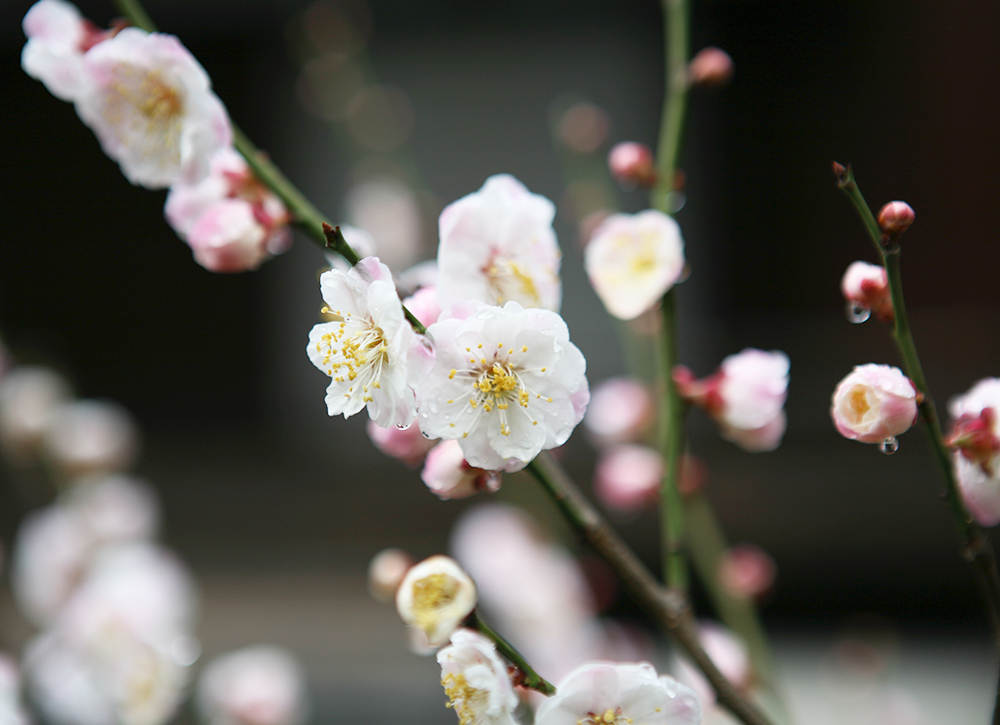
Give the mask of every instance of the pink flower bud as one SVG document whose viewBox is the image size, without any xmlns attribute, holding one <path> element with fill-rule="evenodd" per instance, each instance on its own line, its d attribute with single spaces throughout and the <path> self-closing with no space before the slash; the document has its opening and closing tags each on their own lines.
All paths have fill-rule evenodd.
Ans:
<svg viewBox="0 0 1000 725">
<path fill-rule="evenodd" d="M 688 68 L 688 76 L 690 84 L 711 87 L 724 85 L 731 79 L 734 72 L 734 65 L 730 56 L 724 51 L 716 47 L 708 47 L 701 50 L 690 62 Z"/>
<path fill-rule="evenodd" d="M 468 497 L 488 487 L 493 479 L 487 471 L 469 465 L 457 440 L 443 440 L 429 451 L 420 477 L 430 490 L 443 500 L 456 499 Z"/>
<path fill-rule="evenodd" d="M 596 496 L 609 508 L 620 510 L 637 510 L 646 504 L 656 500 L 659 487 L 664 471 L 663 460 L 658 452 L 645 446 L 627 444 L 615 447 L 605 452 L 596 464 L 594 484 Z"/>
<path fill-rule="evenodd" d="M 598 447 L 637 441 L 650 428 L 655 418 L 655 406 L 650 392 L 645 384 L 633 378 L 620 377 L 606 380 L 597 385 L 593 392 L 583 423 Z"/>
<path fill-rule="evenodd" d="M 907 203 L 900 201 L 893 201 L 884 205 L 877 215 L 877 222 L 883 234 L 883 241 L 897 241 L 912 224 L 915 218 L 915 212 Z"/>
<path fill-rule="evenodd" d="M 188 234 L 187 241 L 193 251 L 195 259 L 200 265 L 213 272 L 232 273 L 253 270 L 269 256 L 266 246 L 267 230 L 257 222 L 252 205 L 240 199 L 224 199 L 210 206 L 198 219 Z"/>
<path fill-rule="evenodd" d="M 406 573 L 414 564 L 412 557 L 406 552 L 397 548 L 387 548 L 377 554 L 371 561 L 368 568 L 368 586 L 370 594 L 377 600 L 383 602 L 391 602 L 395 600 L 396 592 Z"/>
<path fill-rule="evenodd" d="M 871 311 L 880 319 L 886 322 L 891 322 L 894 318 L 886 271 L 884 267 L 860 261 L 855 261 L 848 267 L 841 281 L 841 289 L 846 301 L 852 305 L 856 305 Z"/>
<path fill-rule="evenodd" d="M 427 328 L 436 322 L 440 316 L 442 311 L 439 304 L 435 286 L 422 287 L 413 294 L 403 300 L 403 305 Z"/>
<path fill-rule="evenodd" d="M 382 427 L 369 420 L 366 427 L 369 438 L 379 451 L 386 455 L 401 461 L 408 466 L 415 467 L 422 462 L 430 449 L 435 445 L 436 441 L 429 440 L 421 434 L 418 426 L 414 424 L 405 429 L 401 429 L 395 426 Z"/>
<path fill-rule="evenodd" d="M 878 443 L 902 434 L 915 423 L 918 415 L 917 391 L 912 383 L 898 368 L 885 365 L 868 364 L 859 366 L 839 383 L 833 396 L 831 414 L 838 430 L 844 437 L 866 443 Z"/>
<path fill-rule="evenodd" d="M 623 142 L 614 146 L 610 152 L 608 158 L 609 169 L 612 175 L 619 183 L 628 188 L 633 188 L 637 186 L 651 187 L 656 181 L 657 175 L 655 167 L 653 154 L 650 148 L 644 144 L 633 142 Z"/>
<path fill-rule="evenodd" d="M 776 578 L 776 566 L 772 557 L 758 546 L 751 544 L 740 544 L 732 547 L 723 553 L 718 566 L 718 577 L 723 587 L 732 595 L 741 598 L 758 599 L 770 590 Z"/>
<path fill-rule="evenodd" d="M 996 474 L 994 462 L 1000 454 L 1000 439 L 995 432 L 998 428 L 996 411 L 990 406 L 980 411 L 979 415 L 965 414 L 956 420 L 946 442 L 948 446 L 959 451 L 964 458 L 981 466 L 986 474 L 991 476 Z"/>
</svg>

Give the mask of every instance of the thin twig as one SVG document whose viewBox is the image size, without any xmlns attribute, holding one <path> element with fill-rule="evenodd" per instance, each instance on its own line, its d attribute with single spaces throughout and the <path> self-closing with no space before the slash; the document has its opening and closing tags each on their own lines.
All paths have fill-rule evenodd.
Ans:
<svg viewBox="0 0 1000 725">
<path fill-rule="evenodd" d="M 476 608 L 466 621 L 466 625 L 476 630 L 493 641 L 498 651 L 519 670 L 520 675 L 517 679 L 517 684 L 537 691 L 548 696 L 555 694 L 556 688 L 538 674 L 528 663 L 524 656 L 510 643 L 490 627 L 482 618 Z"/>
</svg>

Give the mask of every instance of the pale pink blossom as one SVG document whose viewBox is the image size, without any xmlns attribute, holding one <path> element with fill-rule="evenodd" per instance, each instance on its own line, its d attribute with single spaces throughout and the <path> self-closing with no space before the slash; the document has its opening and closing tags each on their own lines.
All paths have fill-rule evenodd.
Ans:
<svg viewBox="0 0 1000 725">
<path fill-rule="evenodd" d="M 831 415 L 838 430 L 844 437 L 864 443 L 878 443 L 906 432 L 916 421 L 918 415 L 917 392 L 911 381 L 897 368 L 885 365 L 869 364 L 855 367 L 853 371 L 839 383 L 833 395 Z"/>
<path fill-rule="evenodd" d="M 633 723 L 647 725 L 701 725 L 702 708 L 694 691 L 666 675 L 659 676 L 649 663 L 592 663 L 581 666 L 565 677 L 557 687 L 557 693 L 542 704 L 535 716 L 535 725 L 625 725 Z"/>
<path fill-rule="evenodd" d="M 432 286 L 423 286 L 413 294 L 403 300 L 404 306 L 427 328 L 439 320 L 442 312 L 438 299 L 436 288 Z"/>
<path fill-rule="evenodd" d="M 719 670 L 739 692 L 746 693 L 752 683 L 753 673 L 746 645 L 731 631 L 719 625 L 709 622 L 701 622 L 698 628 L 699 641 L 708 656 Z M 716 701 L 715 691 L 702 673 L 685 657 L 681 657 L 679 665 L 679 679 L 690 687 L 702 703 L 708 704 Z"/>
<path fill-rule="evenodd" d="M 213 204 L 189 231 L 186 240 L 193 252 L 195 260 L 202 266 L 211 272 L 230 273 L 241 272 L 256 269 L 269 255 L 265 245 L 267 231 L 255 218 L 253 208 L 248 202 L 238 199 L 226 199 Z"/>
<path fill-rule="evenodd" d="M 0 443 L 9 461 L 16 463 L 26 463 L 35 459 L 42 446 L 45 433 L 53 411 L 72 397 L 68 382 L 54 371 L 38 366 L 19 366 L 5 374 L 0 380 Z"/>
<path fill-rule="evenodd" d="M 335 269 L 324 272 L 320 279 L 321 289 L 327 312 L 336 320 L 315 325 L 310 333 L 307 353 L 313 364 L 331 378 L 327 391 L 326 400 L 329 414 L 349 417 L 367 407 L 370 418 L 379 426 L 410 425 L 416 416 L 416 403 L 408 376 L 417 373 L 412 365 L 408 371 L 408 361 L 420 344 L 404 315 L 389 269 L 374 256 L 364 259 L 345 273 Z"/>
<path fill-rule="evenodd" d="M 526 309 L 513 300 L 502 307 L 482 305 L 467 319 L 448 318 L 429 327 L 427 336 L 435 342 L 436 363 L 419 388 L 419 425 L 427 436 L 458 440 L 466 460 L 472 466 L 489 470 L 519 471 L 541 451 L 563 445 L 582 418 L 589 398 L 583 354 L 569 340 L 567 325 L 556 313 L 541 309 Z"/>
<path fill-rule="evenodd" d="M 642 382 L 633 378 L 619 377 L 606 380 L 595 386 L 583 423 L 588 432 L 597 445 L 606 446 L 637 441 L 651 427 L 655 420 L 655 404 L 648 387 Z"/>
<path fill-rule="evenodd" d="M 426 559 L 408 570 L 397 591 L 396 598 L 397 611 L 404 622 L 424 633 L 430 646 L 438 647 L 446 643 L 451 635 L 475 608 L 477 601 L 476 587 L 469 575 L 452 558 L 439 555 Z"/>
<path fill-rule="evenodd" d="M 400 461 L 412 468 L 418 466 L 424 460 L 428 453 L 435 445 L 436 441 L 427 439 L 414 424 L 403 429 L 397 426 L 383 427 L 379 426 L 373 421 L 369 419 L 366 428 L 369 438 L 378 450 L 384 454 Z"/>
<path fill-rule="evenodd" d="M 368 586 L 370 594 L 379 601 L 386 602 L 395 601 L 396 593 L 406 573 L 414 564 L 412 557 L 404 550 L 396 548 L 387 548 L 378 553 L 371 561 L 368 568 Z"/>
<path fill-rule="evenodd" d="M 90 45 L 98 41 L 99 35 L 96 28 L 83 18 L 75 6 L 62 0 L 39 0 L 29 10 L 23 19 L 22 26 L 28 41 L 22 50 L 21 65 L 27 74 L 43 82 L 50 93 L 64 101 L 74 101 L 82 87 L 82 56 Z"/>
<path fill-rule="evenodd" d="M 787 396 L 789 361 L 787 356 L 779 351 L 765 351 L 748 348 L 737 354 L 726 357 L 717 372 L 711 376 L 697 381 L 686 367 L 676 366 L 673 375 L 680 393 L 686 400 L 703 408 L 718 423 L 722 437 L 751 452 L 772 451 L 779 445 L 786 428 L 786 419 L 783 407 Z"/>
<path fill-rule="evenodd" d="M 663 457 L 655 450 L 646 446 L 631 444 L 624 444 L 609 448 L 601 454 L 595 467 L 594 482 L 595 493 L 601 502 L 610 508 L 627 511 L 640 509 L 646 504 L 656 501 L 664 470 Z"/>
<path fill-rule="evenodd" d="M 105 153 L 120 164 L 123 173 L 132 183 L 150 188 L 165 188 L 179 181 L 195 183 L 207 174 L 212 154 L 231 142 L 231 130 L 226 112 L 220 100 L 211 90 L 209 78 L 202 67 L 176 37 L 129 27 L 91 48 L 83 57 L 84 88 L 75 96 L 76 109 L 81 118 L 96 134 Z"/>
<path fill-rule="evenodd" d="M 870 311 L 883 321 L 891 321 L 895 319 L 888 284 L 887 274 L 884 267 L 860 261 L 854 261 L 847 269 L 841 281 L 841 290 L 846 301 L 850 304 Z"/>
<path fill-rule="evenodd" d="M 46 427 L 44 438 L 44 445 L 49 458 L 62 471 L 70 477 L 89 474 L 122 472 L 130 468 L 137 459 L 139 446 L 139 433 L 137 425 L 129 412 L 123 407 L 110 401 L 92 400 L 78 400 L 65 403 L 55 408 Z"/>
<path fill-rule="evenodd" d="M 438 292 L 442 309 L 469 299 L 499 305 L 514 301 L 526 308 L 539 307 L 555 311 L 559 309 L 561 298 L 561 283 L 559 279 L 560 254 L 552 224 L 555 212 L 555 205 L 544 197 L 530 192 L 520 181 L 508 174 L 489 177 L 481 189 L 454 202 L 444 209 L 439 220 L 440 242 L 438 250 Z"/>
<path fill-rule="evenodd" d="M 955 450 L 953 457 L 958 482 L 965 504 L 978 523 L 984 526 L 994 526 L 1000 522 L 1000 378 L 986 378 L 978 382 L 966 393 L 951 400 L 948 409 L 955 423 L 947 441 Z"/>
<path fill-rule="evenodd" d="M 647 210 L 634 215 L 624 214 L 612 214 L 604 220 L 594 233 L 585 249 L 585 267 L 591 283 L 609 313 L 618 319 L 631 320 L 657 305 L 662 297 L 680 278 L 684 269 L 683 241 L 677 223 L 670 217 L 657 210 Z"/>
<path fill-rule="evenodd" d="M 454 440 L 444 440 L 434 446 L 427 455 L 421 474 L 421 479 L 430 490 L 443 500 L 466 498 L 487 488 L 491 475 L 488 471 L 469 465 L 458 442 Z"/>
<path fill-rule="evenodd" d="M 718 565 L 718 580 L 727 591 L 733 596 L 750 599 L 760 598 L 770 590 L 774 583 L 777 573 L 777 569 L 774 559 L 765 551 L 756 545 L 745 543 L 728 548 L 721 556 Z"/>
<path fill-rule="evenodd" d="M 207 665 L 200 676 L 197 688 L 197 707 L 209 725 L 298 725 L 304 721 L 308 711 L 305 683 L 305 674 L 301 665 L 293 655 L 285 649 L 268 645 L 256 645 L 221 655 Z"/>
<path fill-rule="evenodd" d="M 461 725 L 517 725 L 518 720 L 513 716 L 519 701 L 508 673 L 506 663 L 500 658 L 492 641 L 476 632 L 466 629 L 458 629 L 451 635 L 451 644 L 438 652 L 437 660 L 442 669 L 441 682 L 449 699 L 449 707 L 454 709 Z"/>
</svg>

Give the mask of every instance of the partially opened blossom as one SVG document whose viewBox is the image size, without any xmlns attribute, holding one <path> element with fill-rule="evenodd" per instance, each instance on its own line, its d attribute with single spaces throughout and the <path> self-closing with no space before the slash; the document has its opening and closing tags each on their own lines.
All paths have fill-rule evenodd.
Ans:
<svg viewBox="0 0 1000 725">
<path fill-rule="evenodd" d="M 565 677 L 557 687 L 557 693 L 542 704 L 535 716 L 535 725 L 678 725 L 700 725 L 703 709 L 694 691 L 666 675 L 658 676 L 654 668 L 647 663 L 633 664 L 594 663 L 581 666 Z"/>
<path fill-rule="evenodd" d="M 847 268 L 841 282 L 841 290 L 847 302 L 863 310 L 869 310 L 878 318 L 884 321 L 891 322 L 894 318 L 894 314 L 888 284 L 887 272 L 883 266 L 871 264 L 861 261 L 855 261 Z"/>
<path fill-rule="evenodd" d="M 844 437 L 864 443 L 879 443 L 904 433 L 915 423 L 918 415 L 917 392 L 913 384 L 898 368 L 886 365 L 868 364 L 855 367 L 853 371 L 838 384 L 833 396 L 831 414 L 838 430 Z"/>
<path fill-rule="evenodd" d="M 687 401 L 703 408 L 718 423 L 722 437 L 751 452 L 772 451 L 779 445 L 786 427 L 784 408 L 787 395 L 789 360 L 783 352 L 747 348 L 737 354 L 726 356 L 716 374 L 697 381 L 691 372 L 683 366 L 676 366 L 673 376 L 680 393 Z"/>
<path fill-rule="evenodd" d="M 559 279 L 560 253 L 552 225 L 555 212 L 555 205 L 545 197 L 532 193 L 513 176 L 503 174 L 490 177 L 481 189 L 454 202 L 444 209 L 439 220 L 440 242 L 437 259 L 439 270 L 437 285 L 442 309 L 469 299 L 500 305 L 514 300 L 525 308 L 538 307 L 558 311 L 561 300 L 561 284 Z"/>
<path fill-rule="evenodd" d="M 477 600 L 476 587 L 469 575 L 451 558 L 439 555 L 428 558 L 412 567 L 405 576 L 396 594 L 397 610 L 405 623 L 424 632 L 431 647 L 441 646 L 475 608 Z"/>
<path fill-rule="evenodd" d="M 472 630 L 458 629 L 451 635 L 451 644 L 438 652 L 437 659 L 442 669 L 441 681 L 449 700 L 449 707 L 454 709 L 461 725 L 518 725 L 513 714 L 519 703 L 504 661 L 500 658 L 492 641 Z"/>
<path fill-rule="evenodd" d="M 419 389 L 419 422 L 422 432 L 433 437 L 458 440 L 466 460 L 472 466 L 489 470 L 519 471 L 542 450 L 551 449 L 565 442 L 581 419 L 590 396 L 585 374 L 586 363 L 578 348 L 570 342 L 566 323 L 553 311 L 525 308 L 513 301 L 502 307 L 482 305 L 467 319 L 448 318 L 428 328 L 428 335 L 435 343 L 436 363 Z"/>
<path fill-rule="evenodd" d="M 123 173 L 132 183 L 150 188 L 165 188 L 179 181 L 194 183 L 206 175 L 212 154 L 231 142 L 231 130 L 225 108 L 211 89 L 209 78 L 202 67 L 175 36 L 157 33 L 147 33 L 137 28 L 126 28 L 110 39 L 99 43 L 86 53 L 83 59 L 84 89 L 75 96 L 76 109 L 81 118 L 96 134 L 105 153 L 120 164 Z"/>
<path fill-rule="evenodd" d="M 471 466 L 465 459 L 464 454 L 458 442 L 454 440 L 447 440 L 439 442 L 428 452 L 420 478 L 430 490 L 443 500 L 466 498 L 487 488 L 490 473 L 484 469 Z"/>
<path fill-rule="evenodd" d="M 993 526 L 1000 523 L 1000 378 L 986 378 L 978 382 L 966 393 L 951 400 L 949 404 L 949 411 L 954 420 L 948 443 L 955 451 L 953 458 L 959 486 L 966 505 L 977 522 L 984 526 Z"/>
<path fill-rule="evenodd" d="M 666 292 L 679 280 L 684 268 L 683 242 L 678 225 L 672 218 L 657 210 L 647 210 L 634 215 L 614 214 L 606 218 L 594 232 L 585 250 L 585 267 L 591 283 L 609 313 L 618 319 L 631 320 L 655 306 Z"/>
<path fill-rule="evenodd" d="M 298 725 L 304 720 L 308 710 L 305 686 L 305 674 L 301 665 L 291 653 L 282 648 L 266 645 L 256 645 L 224 654 L 207 664 L 199 679 L 197 689 L 197 705 L 206 722 L 212 725 Z"/>
<path fill-rule="evenodd" d="M 327 313 L 336 320 L 315 325 L 310 333 L 307 354 L 315 366 L 330 376 L 326 399 L 329 414 L 349 417 L 367 407 L 370 418 L 379 426 L 410 425 L 416 416 L 415 397 L 407 378 L 407 363 L 411 346 L 417 344 L 412 328 L 406 320 L 389 269 L 374 256 L 362 260 L 346 273 L 335 269 L 324 272 L 320 279 L 321 290 Z"/>
</svg>

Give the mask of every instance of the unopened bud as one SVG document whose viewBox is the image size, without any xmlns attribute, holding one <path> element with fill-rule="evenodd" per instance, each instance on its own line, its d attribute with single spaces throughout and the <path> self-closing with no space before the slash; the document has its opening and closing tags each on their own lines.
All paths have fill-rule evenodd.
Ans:
<svg viewBox="0 0 1000 725">
<path fill-rule="evenodd" d="M 734 64 L 730 56 L 724 51 L 716 47 L 708 47 L 701 50 L 690 62 L 688 68 L 688 76 L 690 84 L 711 87 L 716 87 L 726 84 L 732 77 L 734 70 Z"/>
<path fill-rule="evenodd" d="M 882 233 L 883 242 L 896 242 L 912 224 L 915 218 L 915 212 L 907 203 L 900 201 L 893 201 L 884 205 L 877 215 L 877 221 Z"/>
<path fill-rule="evenodd" d="M 414 563 L 412 557 L 406 552 L 397 548 L 389 548 L 380 552 L 371 560 L 368 570 L 368 580 L 369 592 L 377 601 L 390 602 L 394 600 L 399 586 L 407 572 Z"/>
<path fill-rule="evenodd" d="M 608 159 L 609 168 L 613 177 L 623 186 L 627 188 L 633 188 L 637 186 L 651 186 L 655 183 L 657 175 L 652 151 L 648 146 L 635 142 L 622 142 L 613 147 L 609 154 Z"/>
</svg>

